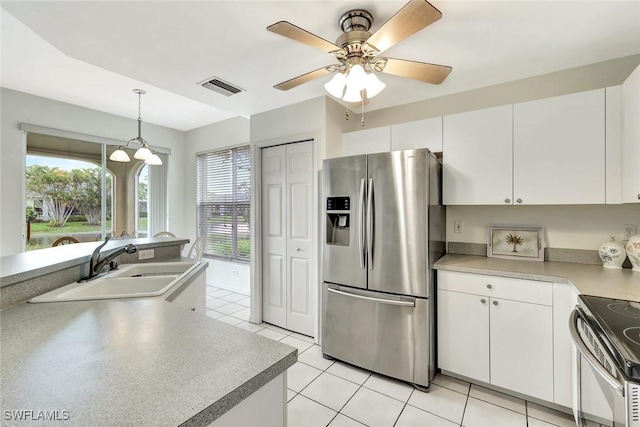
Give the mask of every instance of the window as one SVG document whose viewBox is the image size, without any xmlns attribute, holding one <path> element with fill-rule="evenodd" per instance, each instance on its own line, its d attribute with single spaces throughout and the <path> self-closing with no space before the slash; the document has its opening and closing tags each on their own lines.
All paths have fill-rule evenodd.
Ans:
<svg viewBox="0 0 640 427">
<path fill-rule="evenodd" d="M 197 190 L 198 236 L 205 236 L 205 244 L 204 255 L 211 257 L 233 261 L 248 262 L 250 254 L 250 150 L 248 146 L 223 150 L 197 155 L 197 168 L 198 186 Z"/>
</svg>

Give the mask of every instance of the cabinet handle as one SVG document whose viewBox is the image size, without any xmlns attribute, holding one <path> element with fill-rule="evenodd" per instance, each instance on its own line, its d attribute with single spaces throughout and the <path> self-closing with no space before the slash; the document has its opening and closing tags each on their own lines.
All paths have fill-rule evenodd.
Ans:
<svg viewBox="0 0 640 427">
<path fill-rule="evenodd" d="M 522 199 L 519 198 L 515 201 L 520 204 L 521 202 L 522 204 Z"/>
<path fill-rule="evenodd" d="M 511 201 L 509 198 L 505 198 L 507 199 L 504 199 L 504 202 L 508 204 L 512 202 Z M 640 198 L 640 195 L 639 196 Z"/>
<path fill-rule="evenodd" d="M 638 200 L 640 200 L 640 194 L 639 192 L 637 196 Z"/>
<path fill-rule="evenodd" d="M 494 306 L 497 306 L 498 305 L 498 301 L 495 300 L 492 302 Z"/>
<path fill-rule="evenodd" d="M 195 312 L 196 310 L 196 308 L 195 307 L 191 307 L 190 310 Z"/>
<path fill-rule="evenodd" d="M 481 303 L 484 304 L 486 303 L 486 299 L 482 298 L 484 299 L 481 299 Z"/>
<path fill-rule="evenodd" d="M 491 284 L 487 284 L 487 288 L 490 289 L 492 289 L 492 285 Z"/>
</svg>

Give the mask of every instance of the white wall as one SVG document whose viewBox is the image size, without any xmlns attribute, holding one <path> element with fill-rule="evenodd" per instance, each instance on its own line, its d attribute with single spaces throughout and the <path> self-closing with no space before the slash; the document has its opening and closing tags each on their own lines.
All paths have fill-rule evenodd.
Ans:
<svg viewBox="0 0 640 427">
<path fill-rule="evenodd" d="M 26 141 L 24 132 L 19 129 L 20 124 L 24 123 L 119 140 L 125 142 L 137 134 L 137 123 L 135 119 L 130 119 L 3 88 L 0 91 L 1 118 L 0 149 L 0 256 L 11 255 L 22 251 L 22 246 L 24 223 L 24 194 Z M 143 128 L 143 136 L 153 146 L 169 148 L 171 152 L 168 170 L 168 207 L 169 229 L 178 235 L 186 235 L 186 230 L 182 208 L 185 204 L 184 180 L 184 154 L 185 136 L 184 132 L 160 126 L 144 123 Z"/>
<path fill-rule="evenodd" d="M 249 144 L 249 119 L 238 117 L 209 125 L 186 132 L 186 142 L 184 159 L 185 165 L 184 173 L 182 177 L 184 184 L 185 203 L 182 208 L 186 227 L 184 235 L 194 242 L 197 232 L 197 182 L 196 155 L 199 153 L 241 145 Z M 248 263 L 237 263 L 208 258 L 209 266 L 207 270 L 207 284 L 247 295 L 250 293 L 250 268 Z M 190 246 L 186 246 L 184 253 L 188 251 Z"/>
</svg>

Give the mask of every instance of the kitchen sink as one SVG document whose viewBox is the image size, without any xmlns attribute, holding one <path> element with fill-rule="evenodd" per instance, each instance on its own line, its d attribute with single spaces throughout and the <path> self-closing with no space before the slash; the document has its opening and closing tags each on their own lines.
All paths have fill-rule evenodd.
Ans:
<svg viewBox="0 0 640 427">
<path fill-rule="evenodd" d="M 75 282 L 31 299 L 29 303 L 54 302 L 126 298 L 149 297 L 160 296 L 183 280 L 200 262 L 176 262 L 132 264 L 121 267 L 93 280 L 81 283 Z"/>
</svg>

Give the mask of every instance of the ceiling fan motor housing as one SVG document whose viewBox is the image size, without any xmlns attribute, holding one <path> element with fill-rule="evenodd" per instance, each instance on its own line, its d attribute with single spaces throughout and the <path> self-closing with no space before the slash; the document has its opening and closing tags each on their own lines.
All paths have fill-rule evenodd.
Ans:
<svg viewBox="0 0 640 427">
<path fill-rule="evenodd" d="M 373 17 L 367 10 L 357 9 L 346 12 L 340 19 L 339 24 L 344 33 L 338 37 L 336 44 L 347 52 L 346 61 L 350 63 L 359 63 L 363 55 L 362 48 L 362 44 L 371 37 L 369 30 L 373 21 Z"/>
</svg>

